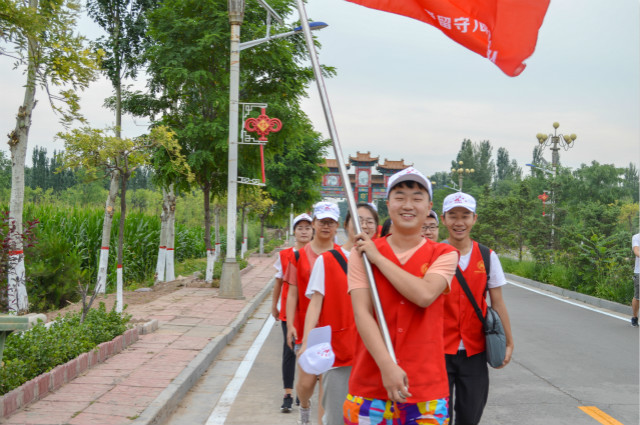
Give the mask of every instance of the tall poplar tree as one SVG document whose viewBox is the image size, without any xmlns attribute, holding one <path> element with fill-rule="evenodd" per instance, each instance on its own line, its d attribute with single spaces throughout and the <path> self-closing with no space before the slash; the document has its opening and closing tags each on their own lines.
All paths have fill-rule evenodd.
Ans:
<svg viewBox="0 0 640 425">
<path fill-rule="evenodd" d="M 85 46 L 85 38 L 73 32 L 81 5 L 74 0 L 5 0 L 3 11 L 7 18 L 0 19 L 0 54 L 15 60 L 16 68 L 26 71 L 25 93 L 23 103 L 18 109 L 15 128 L 9 135 L 8 142 L 12 160 L 12 179 L 10 201 L 10 218 L 12 222 L 10 234 L 10 259 L 8 267 L 8 296 L 9 308 L 17 313 L 28 309 L 28 296 L 26 292 L 22 232 L 24 189 L 24 166 L 33 110 L 36 104 L 36 91 L 38 87 L 47 94 L 50 105 L 59 116 L 63 124 L 67 125 L 76 119 L 80 119 L 78 90 L 84 89 L 95 77 L 95 56 Z"/>
<path fill-rule="evenodd" d="M 157 0 L 87 0 L 87 11 L 90 17 L 108 34 L 99 38 L 96 44 L 99 49 L 104 52 L 104 57 L 101 63 L 102 70 L 111 82 L 115 92 L 115 100 L 112 105 L 115 111 L 115 134 L 117 138 L 121 138 L 122 114 L 122 84 L 124 79 L 137 77 L 138 69 L 143 62 L 142 56 L 147 24 L 145 13 L 157 4 Z M 118 184 L 127 179 L 118 175 L 118 168 L 113 168 L 110 175 L 111 182 L 105 208 L 97 285 L 99 292 L 105 292 L 112 221 Z"/>
</svg>

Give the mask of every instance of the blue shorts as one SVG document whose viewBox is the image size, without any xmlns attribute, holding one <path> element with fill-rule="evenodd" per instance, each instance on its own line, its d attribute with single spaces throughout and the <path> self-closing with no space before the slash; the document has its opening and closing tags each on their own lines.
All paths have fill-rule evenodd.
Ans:
<svg viewBox="0 0 640 425">
<path fill-rule="evenodd" d="M 361 424 L 380 425 L 424 425 L 428 424 L 443 425 L 449 425 L 448 407 L 449 397 L 445 398 L 423 402 L 413 403 L 397 403 L 387 400 L 371 399 L 355 396 L 348 394 L 343 407 L 344 421 L 345 425 L 357 425 Z"/>
</svg>

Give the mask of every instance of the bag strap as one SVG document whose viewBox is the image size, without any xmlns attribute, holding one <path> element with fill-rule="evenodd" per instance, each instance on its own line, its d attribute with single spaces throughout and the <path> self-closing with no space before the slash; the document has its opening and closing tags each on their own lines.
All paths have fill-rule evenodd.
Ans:
<svg viewBox="0 0 640 425">
<path fill-rule="evenodd" d="M 332 250 L 328 251 L 333 255 L 340 265 L 345 274 L 347 274 L 347 264 L 345 259 L 343 255 L 333 248 Z"/>
<path fill-rule="evenodd" d="M 297 263 L 299 259 L 300 255 L 300 252 L 296 250 L 295 252 L 294 250 L 294 255 L 296 262 Z"/>
<path fill-rule="evenodd" d="M 479 307 L 475 299 L 471 293 L 470 289 L 464 277 L 460 268 L 456 266 L 456 270 L 455 274 L 457 279 L 473 307 L 480 321 L 484 327 L 485 320 Z"/>
<path fill-rule="evenodd" d="M 488 289 L 488 285 L 490 277 L 491 261 L 490 259 L 491 251 L 488 247 L 482 244 L 478 243 L 478 245 L 485 268 L 487 279 L 487 285 L 485 289 L 485 293 Z"/>
</svg>

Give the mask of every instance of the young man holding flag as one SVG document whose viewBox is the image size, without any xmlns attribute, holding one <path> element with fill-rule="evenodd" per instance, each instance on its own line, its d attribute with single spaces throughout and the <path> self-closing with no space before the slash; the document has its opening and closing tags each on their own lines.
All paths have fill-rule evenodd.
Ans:
<svg viewBox="0 0 640 425">
<path fill-rule="evenodd" d="M 458 252 L 449 245 L 436 243 L 421 237 L 421 228 L 432 206 L 432 193 L 430 181 L 416 169 L 410 167 L 393 175 L 388 181 L 387 200 L 389 215 L 395 225 L 392 235 L 372 241 L 364 232 L 358 235 L 350 258 L 348 281 L 357 329 L 360 337 L 357 341 L 355 358 L 349 384 L 349 394 L 344 405 L 344 424 L 436 424 L 443 425 L 448 423 L 448 383 L 444 358 L 443 327 L 443 293 L 448 291 L 458 260 Z M 387 349 L 373 310 L 373 303 L 361 253 L 365 253 L 371 264 L 382 307 L 397 360 L 396 364 Z"/>
</svg>

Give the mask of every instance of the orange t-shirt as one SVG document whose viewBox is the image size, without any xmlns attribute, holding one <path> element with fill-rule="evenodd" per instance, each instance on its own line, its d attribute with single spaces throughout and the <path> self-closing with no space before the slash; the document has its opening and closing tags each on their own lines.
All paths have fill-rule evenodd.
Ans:
<svg viewBox="0 0 640 425">
<path fill-rule="evenodd" d="M 369 289 L 369 284 L 361 255 L 357 251 L 354 247 L 349 258 L 349 270 L 348 291 L 355 289 Z M 425 277 L 430 274 L 438 274 L 444 277 L 447 281 L 448 287 L 445 293 L 450 292 L 451 283 L 453 276 L 450 271 L 456 267 L 459 259 L 458 253 L 454 251 L 441 255 L 428 269 L 424 276 Z M 404 265 L 413 255 L 417 250 L 425 244 L 428 240 L 424 239 L 413 248 L 401 253 L 394 252 L 399 262 Z M 431 241 L 429 243 L 436 243 Z"/>
</svg>

